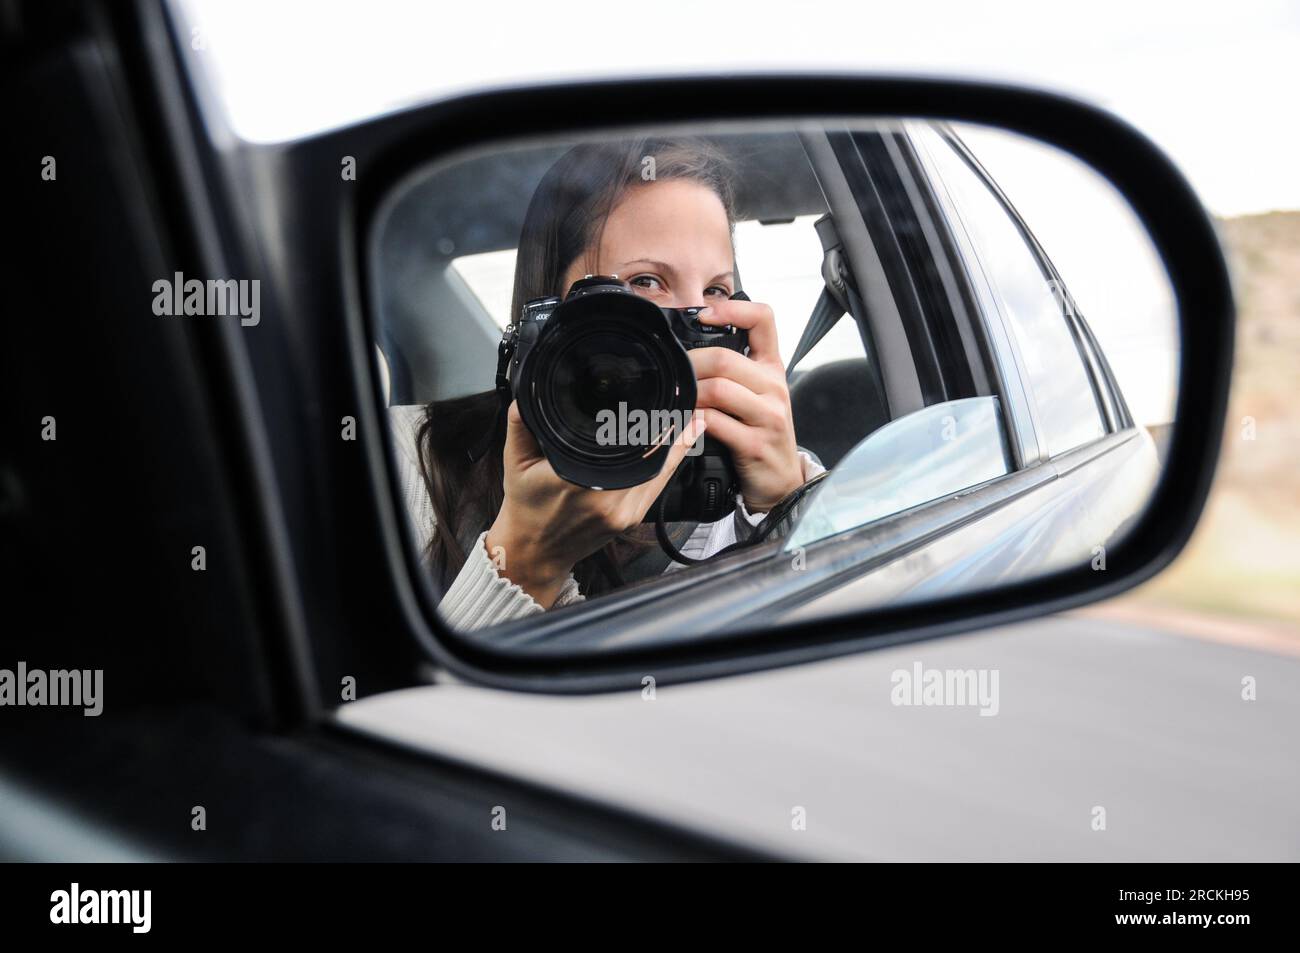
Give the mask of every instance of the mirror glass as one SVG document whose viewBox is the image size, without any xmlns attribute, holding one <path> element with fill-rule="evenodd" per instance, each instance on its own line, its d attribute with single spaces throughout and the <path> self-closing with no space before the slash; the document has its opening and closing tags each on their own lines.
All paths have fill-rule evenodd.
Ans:
<svg viewBox="0 0 1300 953">
<path fill-rule="evenodd" d="M 367 236 L 373 362 L 387 408 L 395 491 L 413 565 L 445 622 L 475 641 L 524 652 L 607 651 L 808 620 L 995 587 L 1081 564 L 1104 572 L 1108 553 L 1147 505 L 1165 455 L 1178 388 L 1179 317 L 1159 254 L 1124 198 L 1096 171 L 1056 148 L 998 128 L 893 117 L 694 125 L 509 142 L 431 161 L 392 184 Z"/>
</svg>

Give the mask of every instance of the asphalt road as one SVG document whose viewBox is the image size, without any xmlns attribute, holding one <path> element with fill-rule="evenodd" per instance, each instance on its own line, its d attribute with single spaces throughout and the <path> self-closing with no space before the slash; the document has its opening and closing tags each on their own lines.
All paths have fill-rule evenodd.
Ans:
<svg viewBox="0 0 1300 953">
<path fill-rule="evenodd" d="M 653 702 L 637 694 L 576 698 L 518 695 L 447 683 L 352 702 L 341 713 L 345 723 L 454 757 L 618 803 L 704 831 L 799 857 L 828 859 L 939 860 L 1233 861 L 1300 860 L 1300 658 L 1210 642 L 1147 628 L 1075 616 L 1057 616 L 1013 627 L 758 675 L 659 689 Z M 925 669 L 998 670 L 998 714 L 982 717 L 977 707 L 895 705 L 892 674 L 920 662 Z M 1254 677 L 1256 700 L 1244 701 L 1242 679 Z M 794 830 L 799 807 L 807 827 Z"/>
</svg>

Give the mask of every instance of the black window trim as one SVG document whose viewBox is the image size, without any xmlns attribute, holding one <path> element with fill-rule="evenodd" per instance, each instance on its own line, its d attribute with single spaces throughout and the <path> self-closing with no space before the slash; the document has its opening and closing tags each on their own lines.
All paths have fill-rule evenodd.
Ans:
<svg viewBox="0 0 1300 953">
<path fill-rule="evenodd" d="M 926 317 L 928 310 L 936 305 L 931 291 L 919 277 L 920 255 L 911 242 L 901 240 L 907 233 L 898 227 L 899 218 L 910 216 L 910 209 L 899 201 L 903 186 L 885 141 L 888 134 L 885 130 L 847 130 L 828 133 L 828 139 L 840 165 L 860 214 L 875 247 L 900 316 L 912 359 L 913 370 L 921 389 L 922 407 L 949 400 L 949 385 L 944 379 L 937 341 Z"/>
<path fill-rule="evenodd" d="M 905 127 L 890 139 L 901 180 L 914 207 L 915 218 L 928 246 L 935 268 L 935 277 L 948 303 L 947 312 L 928 315 L 932 324 L 947 319 L 959 342 L 949 359 L 954 363 L 961 361 L 972 396 L 998 396 L 1001 403 L 1006 401 L 1004 383 L 998 374 L 992 346 L 985 325 L 980 321 L 976 293 L 962 264 L 952 233 L 948 228 L 933 184 L 924 168 L 910 129 Z"/>
</svg>

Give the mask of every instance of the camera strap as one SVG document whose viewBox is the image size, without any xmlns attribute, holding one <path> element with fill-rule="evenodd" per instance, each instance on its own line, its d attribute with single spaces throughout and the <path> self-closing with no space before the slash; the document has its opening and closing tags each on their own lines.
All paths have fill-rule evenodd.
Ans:
<svg viewBox="0 0 1300 953">
<path fill-rule="evenodd" d="M 498 346 L 498 360 L 495 378 L 494 392 L 497 398 L 497 406 L 492 425 L 486 429 L 480 438 L 467 451 L 470 462 L 475 463 L 486 454 L 506 425 L 509 406 L 513 398 L 508 375 L 509 366 L 516 348 L 518 330 L 512 323 L 505 328 Z"/>
<path fill-rule="evenodd" d="M 732 543 L 710 556 L 702 559 L 684 556 L 670 540 L 663 516 L 662 496 L 657 506 L 657 517 L 655 523 L 656 536 L 661 547 L 673 561 L 690 566 L 712 561 L 722 556 L 754 546 L 774 536 L 780 537 L 790 532 L 801 513 L 809 493 L 829 475 L 830 471 L 826 470 L 799 486 L 780 501 L 770 510 L 748 538 Z"/>
</svg>

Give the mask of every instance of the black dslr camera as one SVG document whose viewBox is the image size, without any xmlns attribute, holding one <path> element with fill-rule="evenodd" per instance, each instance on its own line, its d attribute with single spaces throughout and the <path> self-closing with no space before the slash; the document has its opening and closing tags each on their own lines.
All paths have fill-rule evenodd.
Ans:
<svg viewBox="0 0 1300 953">
<path fill-rule="evenodd" d="M 742 328 L 703 325 L 696 316 L 704 307 L 658 308 L 617 277 L 588 276 L 574 283 L 566 296 L 534 299 L 524 305 L 518 324 L 506 327 L 499 349 L 497 388 L 517 399 L 521 416 L 558 476 L 589 488 L 616 489 L 642 484 L 659 474 L 672 442 L 689 422 L 696 403 L 696 379 L 686 351 L 697 347 L 718 346 L 748 354 L 748 333 Z M 691 450 L 661 498 L 649 510 L 645 521 L 655 521 L 662 503 L 664 521 L 715 522 L 735 509 L 736 475 L 727 448 L 707 435 Z M 731 298 L 749 300 L 741 291 Z"/>
</svg>

